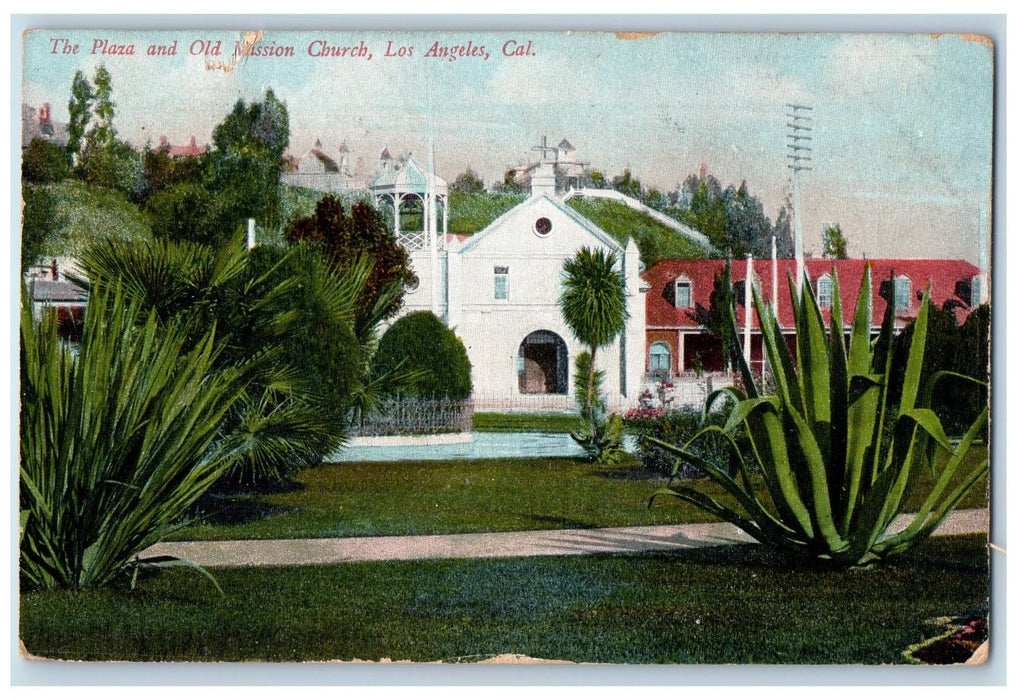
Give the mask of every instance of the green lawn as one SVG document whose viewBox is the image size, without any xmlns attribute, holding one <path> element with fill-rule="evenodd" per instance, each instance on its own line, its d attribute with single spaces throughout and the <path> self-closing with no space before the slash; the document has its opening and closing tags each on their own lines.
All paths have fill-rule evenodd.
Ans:
<svg viewBox="0 0 1017 700">
<path fill-rule="evenodd" d="M 691 507 L 674 501 L 647 509 L 648 498 L 664 481 L 642 475 L 635 466 L 607 469 L 576 459 L 492 459 L 455 462 L 438 460 L 397 463 L 351 463 L 329 464 L 303 471 L 296 477 L 296 490 L 205 499 L 209 524 L 198 524 L 176 533 L 174 539 L 217 539 L 360 536 L 527 530 L 696 522 L 709 519 Z"/>
<path fill-rule="evenodd" d="M 142 579 L 137 586 L 90 593 L 25 593 L 20 599 L 20 636 L 30 654 L 63 659 L 154 661 L 317 661 L 339 659 L 477 660 L 502 653 L 600 663 L 700 663 L 901 664 L 903 649 L 940 631 L 925 622 L 931 618 L 986 610 L 989 582 L 985 536 L 934 538 L 894 563 L 873 570 L 838 572 L 794 570 L 756 546 L 723 547 L 664 554 L 367 563 L 326 566 L 220 569 L 212 571 L 227 594 L 222 598 L 207 580 L 193 571 L 173 570 Z"/>
<path fill-rule="evenodd" d="M 487 412 L 473 413 L 472 430 L 482 432 L 523 432 L 530 431 L 563 433 L 572 432 L 580 427 L 580 417 L 576 414 L 501 413 Z"/>
<path fill-rule="evenodd" d="M 504 459 L 496 460 L 328 464 L 298 473 L 294 488 L 282 492 L 254 493 L 204 499 L 205 521 L 175 533 L 174 539 L 255 539 L 425 534 L 645 525 L 712 521 L 712 517 L 681 501 L 669 497 L 647 509 L 648 498 L 666 481 L 642 471 L 634 461 L 613 470 L 575 459 Z M 987 500 L 985 489 L 978 487 L 963 500 L 959 508 L 985 507 Z M 910 510 L 917 510 L 921 493 L 927 493 L 930 485 L 924 482 L 910 500 Z M 713 483 L 702 479 L 699 487 L 716 497 L 722 494 Z M 975 448 L 970 458 L 984 457 L 984 448 Z"/>
</svg>

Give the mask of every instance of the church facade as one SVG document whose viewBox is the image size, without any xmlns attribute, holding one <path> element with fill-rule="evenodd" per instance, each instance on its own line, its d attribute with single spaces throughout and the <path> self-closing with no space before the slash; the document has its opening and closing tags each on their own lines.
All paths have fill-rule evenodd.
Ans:
<svg viewBox="0 0 1017 700">
<path fill-rule="evenodd" d="M 620 336 L 610 345 L 597 351 L 597 369 L 604 371 L 604 392 L 611 407 L 625 407 L 637 404 L 645 362 L 645 286 L 640 277 L 639 251 L 632 241 L 625 247 L 562 201 L 555 193 L 554 164 L 546 163 L 533 174 L 530 197 L 469 238 L 442 236 L 436 250 L 430 244 L 409 254 L 419 283 L 405 295 L 403 312 L 431 309 L 464 341 L 471 363 L 475 405 L 478 409 L 569 410 L 575 406 L 575 358 L 585 347 L 573 336 L 558 307 L 564 263 L 583 247 L 614 253 L 626 286 L 628 319 Z"/>
</svg>

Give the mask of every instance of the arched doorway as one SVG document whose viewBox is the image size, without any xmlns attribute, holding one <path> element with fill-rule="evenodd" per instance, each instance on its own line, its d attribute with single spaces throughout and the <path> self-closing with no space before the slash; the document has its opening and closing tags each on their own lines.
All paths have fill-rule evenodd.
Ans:
<svg viewBox="0 0 1017 700">
<path fill-rule="evenodd" d="M 553 332 L 545 330 L 538 330 L 527 335 L 519 346 L 518 361 L 518 370 L 519 392 L 525 394 L 566 394 L 568 390 L 568 350 L 562 338 Z"/>
</svg>

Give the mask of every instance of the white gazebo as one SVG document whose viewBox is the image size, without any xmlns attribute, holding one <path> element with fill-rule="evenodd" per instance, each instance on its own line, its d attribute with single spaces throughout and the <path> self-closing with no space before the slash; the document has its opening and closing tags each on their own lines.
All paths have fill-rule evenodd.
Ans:
<svg viewBox="0 0 1017 700">
<path fill-rule="evenodd" d="M 438 248 L 443 248 L 448 228 L 448 185 L 446 181 L 427 171 L 416 162 L 411 155 L 390 167 L 388 159 L 383 158 L 388 153 L 386 148 L 382 161 L 382 172 L 370 187 L 376 208 L 381 209 L 385 203 L 392 206 L 395 234 L 398 241 L 407 251 L 425 250 L 428 246 L 428 232 L 427 222 L 431 220 L 430 201 L 434 201 L 436 209 L 440 209 L 442 214 L 442 234 L 437 241 Z M 423 212 L 422 225 L 420 231 L 403 231 L 400 224 L 400 210 L 403 204 L 415 198 L 420 200 Z M 428 192 L 433 192 L 433 200 L 428 197 Z"/>
</svg>

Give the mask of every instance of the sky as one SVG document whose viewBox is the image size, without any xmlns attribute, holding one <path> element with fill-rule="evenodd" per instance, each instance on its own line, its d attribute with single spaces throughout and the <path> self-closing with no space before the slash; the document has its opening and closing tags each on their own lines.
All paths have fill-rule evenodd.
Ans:
<svg viewBox="0 0 1017 700">
<path fill-rule="evenodd" d="M 611 33 L 511 32 L 263 32 L 258 46 L 294 48 L 294 56 L 232 58 L 242 31 L 108 32 L 90 31 L 35 31 L 24 36 L 23 102 L 33 107 L 49 101 L 54 120 L 66 121 L 71 82 L 76 69 L 91 77 L 100 64 L 111 72 L 118 134 L 139 147 L 166 134 L 172 143 L 206 142 L 237 99 L 258 100 L 269 87 L 287 104 L 291 125 L 290 152 L 299 157 L 319 138 L 325 151 L 335 155 L 344 140 L 361 172 L 373 171 L 383 147 L 396 156 L 411 152 L 425 165 L 428 137 L 434 136 L 436 173 L 450 181 L 470 166 L 489 184 L 501 179 L 508 166 L 533 161 L 542 136 L 552 145 L 567 137 L 581 160 L 611 177 L 628 168 L 646 184 L 669 192 L 703 165 L 725 185 L 744 182 L 774 220 L 788 190 L 786 103 L 813 106 L 814 169 L 800 175 L 799 187 L 805 250 L 820 254 L 822 232 L 829 223 L 840 222 L 851 256 L 961 258 L 979 264 L 990 214 L 991 166 L 993 143 L 993 47 L 986 41 L 957 35 L 885 34 L 670 33 L 623 39 Z M 314 40 L 338 47 L 366 46 L 371 58 L 309 56 Z M 482 55 L 452 60 L 425 56 L 436 41 L 441 46 L 484 47 Z M 100 41 L 135 46 L 133 57 L 101 53 Z M 176 41 L 176 56 L 147 56 L 149 45 L 171 46 Z M 200 48 L 221 42 L 221 56 L 201 55 Z M 513 47 L 528 47 L 528 54 L 507 56 Z M 412 56 L 395 57 L 400 47 L 413 49 Z"/>
</svg>

